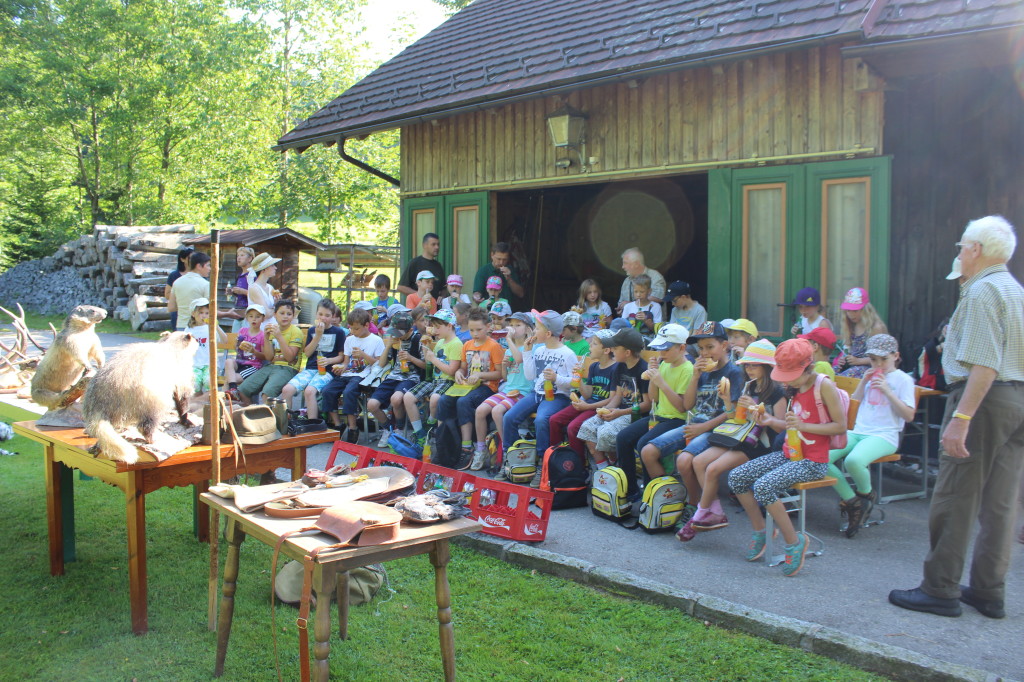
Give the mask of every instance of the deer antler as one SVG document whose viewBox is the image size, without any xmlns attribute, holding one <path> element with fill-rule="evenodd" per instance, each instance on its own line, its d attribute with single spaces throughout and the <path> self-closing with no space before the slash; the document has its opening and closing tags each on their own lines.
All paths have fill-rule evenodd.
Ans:
<svg viewBox="0 0 1024 682">
<path fill-rule="evenodd" d="M 28 328 L 25 318 L 25 312 L 19 301 L 16 305 L 20 314 L 16 315 L 11 311 L 0 305 L 0 310 L 9 315 L 18 333 L 19 342 L 18 347 L 23 356 L 27 349 L 27 344 L 29 341 L 39 350 L 44 352 L 46 349 L 35 340 Z"/>
</svg>

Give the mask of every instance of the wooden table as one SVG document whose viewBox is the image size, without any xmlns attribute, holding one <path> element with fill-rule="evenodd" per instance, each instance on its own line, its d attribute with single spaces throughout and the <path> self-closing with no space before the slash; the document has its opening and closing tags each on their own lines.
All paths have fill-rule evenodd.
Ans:
<svg viewBox="0 0 1024 682">
<path fill-rule="evenodd" d="M 44 448 L 47 516 L 51 575 L 64 575 L 65 559 L 73 560 L 75 555 L 73 469 L 119 488 L 125 496 L 132 631 L 137 635 L 148 632 L 145 500 L 146 494 L 164 488 L 193 485 L 201 492 L 207 490 L 212 473 L 211 447 L 204 445 L 190 447 L 160 462 L 142 462 L 132 465 L 96 457 L 87 451 L 96 442 L 79 428 L 40 427 L 33 421 L 13 423 L 15 433 L 42 444 Z M 248 472 L 258 473 L 278 468 L 290 468 L 294 478 L 304 473 L 307 446 L 338 440 L 338 431 L 329 430 L 278 439 L 266 444 L 245 447 L 245 465 L 235 460 L 233 445 L 221 445 L 221 472 L 224 479 Z M 198 517 L 199 538 L 205 542 L 209 536 L 209 514 L 204 506 Z"/>
<path fill-rule="evenodd" d="M 430 525 L 414 525 L 403 523 L 397 540 L 388 544 L 344 549 L 316 557 L 313 584 L 317 604 L 314 617 L 313 678 L 320 681 L 329 679 L 328 659 L 331 629 L 331 593 L 336 591 L 338 599 L 339 638 L 347 639 L 348 592 L 347 571 L 363 566 L 428 553 L 435 572 L 435 587 L 441 651 L 445 680 L 455 680 L 454 632 L 452 621 L 451 600 L 446 567 L 450 557 L 449 538 L 480 530 L 482 526 L 474 520 L 462 518 Z M 205 492 L 200 498 L 213 509 L 228 517 L 227 534 L 228 549 L 219 612 L 215 677 L 223 673 L 233 614 L 234 598 L 239 571 L 239 548 L 245 536 L 249 535 L 274 548 L 283 533 L 311 525 L 314 519 L 292 519 L 272 518 L 261 512 L 243 514 L 229 501 Z M 336 543 L 336 539 L 320 532 L 288 537 L 282 546 L 280 553 L 299 561 L 315 548 Z"/>
</svg>

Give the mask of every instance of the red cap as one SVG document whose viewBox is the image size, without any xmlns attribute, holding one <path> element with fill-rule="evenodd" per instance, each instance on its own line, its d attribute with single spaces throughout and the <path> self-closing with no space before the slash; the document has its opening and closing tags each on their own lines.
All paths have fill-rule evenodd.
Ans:
<svg viewBox="0 0 1024 682">
<path fill-rule="evenodd" d="M 825 327 L 817 327 L 807 334 L 799 335 L 798 338 L 813 341 L 830 351 L 833 350 L 836 344 L 837 338 L 833 331 Z"/>
<path fill-rule="evenodd" d="M 776 365 L 771 374 L 771 378 L 779 382 L 785 383 L 797 379 L 811 363 L 813 359 L 813 349 L 808 340 L 801 338 L 784 341 L 777 347 L 775 357 Z"/>
</svg>

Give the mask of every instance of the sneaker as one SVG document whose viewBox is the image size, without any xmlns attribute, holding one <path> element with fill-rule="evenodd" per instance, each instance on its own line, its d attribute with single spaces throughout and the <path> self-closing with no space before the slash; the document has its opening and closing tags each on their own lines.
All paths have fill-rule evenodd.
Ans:
<svg viewBox="0 0 1024 682">
<path fill-rule="evenodd" d="M 542 472 L 542 468 L 538 466 L 532 479 L 529 485 L 532 488 L 540 488 L 541 484 Z"/>
<path fill-rule="evenodd" d="M 381 427 L 381 434 L 376 447 L 379 450 L 385 450 L 388 446 L 388 441 L 391 434 L 391 429 L 386 426 Z"/>
<path fill-rule="evenodd" d="M 693 539 L 696 534 L 692 518 L 691 517 L 676 534 L 677 539 L 683 542 L 687 542 Z"/>
<path fill-rule="evenodd" d="M 791 577 L 796 575 L 801 569 L 805 558 L 807 546 L 807 536 L 801 532 L 795 545 L 785 547 L 785 561 L 782 569 L 783 573 L 786 577 Z"/>
<path fill-rule="evenodd" d="M 509 478 L 507 476 L 504 468 L 502 468 L 493 476 L 493 480 L 500 482 L 509 482 Z"/>
<path fill-rule="evenodd" d="M 417 447 L 422 453 L 429 437 L 429 435 L 426 430 L 423 430 L 414 434 L 414 442 Z"/>
<path fill-rule="evenodd" d="M 463 448 L 460 453 L 459 459 L 454 468 L 457 470 L 465 470 L 469 468 L 473 459 L 473 452 L 472 448 Z"/>
<path fill-rule="evenodd" d="M 704 517 L 698 520 L 695 515 L 693 522 L 695 530 L 699 532 L 709 531 L 723 528 L 728 526 L 728 520 L 725 514 L 718 514 L 708 511 Z"/>
<path fill-rule="evenodd" d="M 753 531 L 745 558 L 748 561 L 753 562 L 763 557 L 766 546 L 766 531 Z"/>
<path fill-rule="evenodd" d="M 683 509 L 680 519 L 680 523 L 684 525 L 693 518 L 697 511 L 696 505 L 686 504 Z"/>
<path fill-rule="evenodd" d="M 476 471 L 480 471 L 484 466 L 487 453 L 484 451 L 476 451 L 473 455 L 472 461 L 470 466 L 470 470 Z"/>
<path fill-rule="evenodd" d="M 360 431 L 357 429 L 348 428 L 346 432 L 344 440 L 349 443 L 353 444 L 357 444 L 359 440 L 360 435 Z"/>
</svg>

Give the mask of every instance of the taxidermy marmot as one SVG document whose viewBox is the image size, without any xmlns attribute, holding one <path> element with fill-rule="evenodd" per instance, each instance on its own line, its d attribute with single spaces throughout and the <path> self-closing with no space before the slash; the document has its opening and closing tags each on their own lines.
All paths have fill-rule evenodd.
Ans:
<svg viewBox="0 0 1024 682">
<path fill-rule="evenodd" d="M 77 400 L 84 392 L 91 367 L 103 367 L 105 359 L 100 340 L 94 326 L 108 317 L 106 311 L 95 306 L 79 305 L 66 318 L 60 331 L 56 336 L 53 343 L 42 357 L 31 382 L 31 398 L 36 403 L 50 409 L 62 408 Z"/>
<path fill-rule="evenodd" d="M 83 402 L 83 414 L 86 432 L 97 439 L 96 450 L 111 459 L 133 464 L 138 461 L 138 451 L 119 432 L 131 426 L 137 427 L 147 442 L 152 443 L 154 434 L 167 413 L 174 407 L 182 424 L 188 425 L 187 408 L 193 389 L 193 360 L 199 343 L 186 332 L 164 333 L 159 342 L 130 344 L 114 356 L 89 383 Z"/>
</svg>

